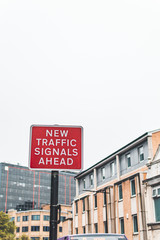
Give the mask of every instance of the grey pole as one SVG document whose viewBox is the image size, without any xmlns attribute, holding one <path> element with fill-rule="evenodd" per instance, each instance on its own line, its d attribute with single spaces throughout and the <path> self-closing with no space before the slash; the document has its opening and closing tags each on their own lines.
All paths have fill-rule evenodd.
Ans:
<svg viewBox="0 0 160 240">
<path fill-rule="evenodd" d="M 57 171 L 52 171 L 51 174 L 51 188 L 50 205 L 50 240 L 57 240 L 57 219 L 58 203 L 58 178 L 59 172 Z"/>
</svg>

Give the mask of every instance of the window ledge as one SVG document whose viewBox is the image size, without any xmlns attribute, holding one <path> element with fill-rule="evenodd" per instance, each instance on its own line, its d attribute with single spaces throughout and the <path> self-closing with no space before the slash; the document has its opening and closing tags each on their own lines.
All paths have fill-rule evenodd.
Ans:
<svg viewBox="0 0 160 240">
<path fill-rule="evenodd" d="M 147 226 L 150 228 L 148 229 L 155 230 L 160 229 L 160 221 L 158 222 L 147 223 Z"/>
<path fill-rule="evenodd" d="M 139 234 L 139 232 L 134 232 L 133 235 L 134 236 Z"/>
<path fill-rule="evenodd" d="M 135 198 L 136 197 L 136 193 L 135 195 L 132 195 L 131 198 Z"/>
<path fill-rule="evenodd" d="M 119 201 L 118 199 L 118 202 L 122 202 L 123 200 L 124 199 L 120 199 Z"/>
</svg>

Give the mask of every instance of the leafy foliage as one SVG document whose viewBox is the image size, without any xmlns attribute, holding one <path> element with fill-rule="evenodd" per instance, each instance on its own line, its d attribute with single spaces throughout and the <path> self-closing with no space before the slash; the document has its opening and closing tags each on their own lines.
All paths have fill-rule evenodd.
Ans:
<svg viewBox="0 0 160 240">
<path fill-rule="evenodd" d="M 10 221 L 10 217 L 5 213 L 4 212 L 0 212 L 0 239 L 3 240 L 14 240 L 15 234 L 14 236 L 14 232 L 16 228 L 14 221 Z"/>
<path fill-rule="evenodd" d="M 23 234 L 20 239 L 21 240 L 29 240 L 29 237 L 24 234 Z"/>
</svg>

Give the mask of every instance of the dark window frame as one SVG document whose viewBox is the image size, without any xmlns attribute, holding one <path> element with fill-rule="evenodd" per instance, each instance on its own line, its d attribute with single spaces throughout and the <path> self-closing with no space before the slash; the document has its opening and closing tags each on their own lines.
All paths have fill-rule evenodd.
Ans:
<svg viewBox="0 0 160 240">
<path fill-rule="evenodd" d="M 119 201 L 123 200 L 123 194 L 122 183 L 118 185 L 118 192 L 119 194 L 118 193 L 119 197 Z"/>
<path fill-rule="evenodd" d="M 139 147 L 138 150 L 139 162 L 145 161 L 144 160 L 144 149 L 143 145 Z M 143 150 L 141 154 L 141 148 Z"/>
<path fill-rule="evenodd" d="M 97 194 L 95 194 L 94 197 L 94 208 L 97 208 Z"/>
<path fill-rule="evenodd" d="M 132 218 L 133 216 L 133 233 L 137 234 L 138 232 L 138 222 L 137 215 L 133 215 Z"/>
<path fill-rule="evenodd" d="M 120 224 L 121 234 L 124 234 L 125 233 L 124 224 L 124 218 L 120 218 Z"/>
<path fill-rule="evenodd" d="M 85 212 L 85 198 L 82 199 L 83 208 L 83 212 Z"/>
<path fill-rule="evenodd" d="M 95 223 L 95 225 L 94 223 L 95 233 L 98 233 L 98 223 Z"/>
<path fill-rule="evenodd" d="M 131 186 L 131 195 L 132 197 L 136 196 L 136 186 L 135 179 L 131 179 L 133 180 L 130 180 Z"/>
</svg>

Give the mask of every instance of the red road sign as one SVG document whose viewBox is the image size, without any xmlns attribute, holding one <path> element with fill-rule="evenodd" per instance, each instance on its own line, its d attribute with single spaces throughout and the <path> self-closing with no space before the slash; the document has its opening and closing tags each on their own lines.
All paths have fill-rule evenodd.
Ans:
<svg viewBox="0 0 160 240">
<path fill-rule="evenodd" d="M 42 169 L 59 170 L 57 169 L 64 170 L 82 170 L 82 161 L 83 151 L 82 147 L 83 129 L 81 126 L 60 126 L 58 125 L 48 126 L 32 125 L 30 132 L 30 140 L 29 167 L 32 169 Z"/>
</svg>

